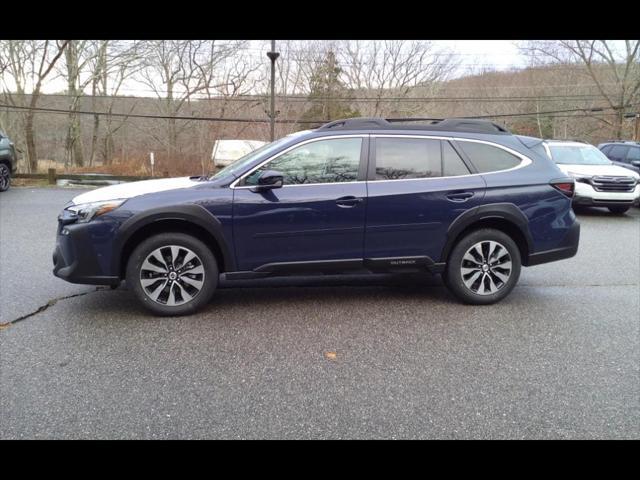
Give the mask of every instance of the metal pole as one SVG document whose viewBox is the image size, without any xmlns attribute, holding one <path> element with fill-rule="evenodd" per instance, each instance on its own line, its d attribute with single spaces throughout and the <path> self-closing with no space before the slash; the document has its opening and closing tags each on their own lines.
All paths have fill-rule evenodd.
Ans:
<svg viewBox="0 0 640 480">
<path fill-rule="evenodd" d="M 269 113 L 270 121 L 270 133 L 271 141 L 275 140 L 275 76 L 275 64 L 276 60 L 279 56 L 279 53 L 275 51 L 275 40 L 271 40 L 271 51 L 266 53 L 271 61 L 271 96 L 270 115 Z"/>
</svg>

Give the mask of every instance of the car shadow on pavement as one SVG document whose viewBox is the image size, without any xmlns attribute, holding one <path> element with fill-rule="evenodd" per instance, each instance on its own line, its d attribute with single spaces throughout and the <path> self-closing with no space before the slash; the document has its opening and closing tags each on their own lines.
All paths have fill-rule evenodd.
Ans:
<svg viewBox="0 0 640 480">
<path fill-rule="evenodd" d="M 230 281 L 222 283 L 207 306 L 201 311 L 189 316 L 175 318 L 196 318 L 200 316 L 208 317 L 212 314 L 231 314 L 242 317 L 244 309 L 247 315 L 251 315 L 258 311 L 267 311 L 272 308 L 286 315 L 293 315 L 293 311 L 316 309 L 349 309 L 360 304 L 383 301 L 397 305 L 415 302 L 428 302 L 448 306 L 459 303 L 446 289 L 440 277 L 427 274 L 406 275 L 308 276 L 284 277 L 246 281 Z M 83 317 L 87 319 L 100 319 L 108 317 L 110 321 L 130 319 L 137 321 L 142 317 L 152 320 L 168 320 L 164 317 L 156 317 L 138 304 L 132 292 L 127 289 L 126 282 L 115 290 L 103 290 L 84 297 L 82 307 Z"/>
</svg>

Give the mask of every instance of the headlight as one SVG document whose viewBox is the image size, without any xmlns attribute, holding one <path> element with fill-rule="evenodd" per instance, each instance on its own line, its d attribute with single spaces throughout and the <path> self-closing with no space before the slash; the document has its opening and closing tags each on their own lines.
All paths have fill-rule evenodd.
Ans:
<svg viewBox="0 0 640 480">
<path fill-rule="evenodd" d="M 569 171 L 568 170 L 567 174 L 574 178 L 575 181 L 585 183 L 590 183 L 592 178 L 592 176 L 584 174 L 577 173 Z"/>
<path fill-rule="evenodd" d="M 125 199 L 119 199 L 117 200 L 113 200 L 96 202 L 74 205 L 67 207 L 67 210 L 73 212 L 78 218 L 77 223 L 86 223 L 98 216 L 102 215 L 115 209 L 125 202 Z"/>
</svg>

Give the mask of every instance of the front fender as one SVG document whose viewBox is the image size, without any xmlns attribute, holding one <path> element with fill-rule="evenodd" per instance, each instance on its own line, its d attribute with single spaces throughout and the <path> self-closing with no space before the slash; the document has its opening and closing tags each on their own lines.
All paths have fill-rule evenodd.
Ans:
<svg viewBox="0 0 640 480">
<path fill-rule="evenodd" d="M 235 270 L 235 261 L 224 234 L 221 222 L 203 206 L 194 204 L 166 206 L 146 210 L 134 215 L 123 222 L 118 231 L 113 250 L 113 272 L 119 271 L 121 258 L 125 246 L 132 236 L 141 229 L 156 222 L 171 220 L 191 223 L 202 228 L 214 238 L 221 252 L 226 269 L 230 271 Z"/>
</svg>

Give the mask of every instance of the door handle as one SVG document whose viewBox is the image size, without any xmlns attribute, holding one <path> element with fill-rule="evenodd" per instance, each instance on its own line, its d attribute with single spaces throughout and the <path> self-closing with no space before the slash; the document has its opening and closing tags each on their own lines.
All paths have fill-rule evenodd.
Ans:
<svg viewBox="0 0 640 480">
<path fill-rule="evenodd" d="M 456 193 L 451 193 L 446 195 L 447 199 L 454 202 L 463 202 L 474 196 L 474 192 L 460 192 Z"/>
<path fill-rule="evenodd" d="M 355 206 L 363 202 L 363 198 L 359 197 L 351 196 L 344 196 L 346 197 L 341 197 L 337 199 L 335 201 L 338 206 L 344 208 L 350 208 Z"/>
</svg>

